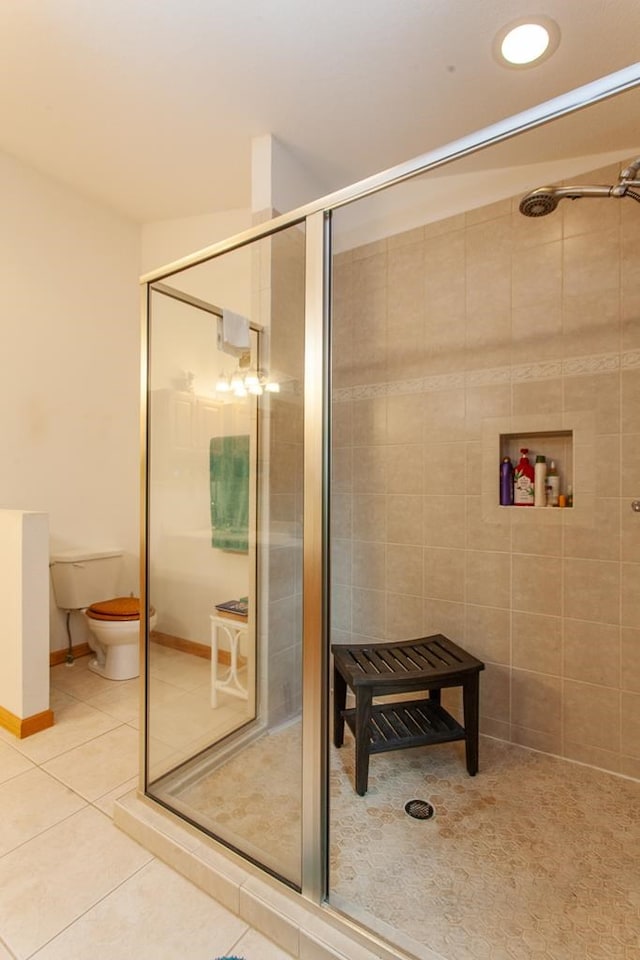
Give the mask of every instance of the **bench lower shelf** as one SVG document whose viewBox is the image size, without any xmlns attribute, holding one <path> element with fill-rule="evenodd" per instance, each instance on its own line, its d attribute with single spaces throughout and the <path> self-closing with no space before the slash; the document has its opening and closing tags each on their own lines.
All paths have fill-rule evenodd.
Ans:
<svg viewBox="0 0 640 960">
<path fill-rule="evenodd" d="M 436 700 L 420 699 L 413 701 L 386 702 L 372 706 L 369 727 L 370 736 L 369 749 L 370 754 L 392 750 L 460 740 L 465 740 L 465 730 Z M 355 737 L 356 731 L 356 709 L 347 709 L 341 713 Z"/>
</svg>

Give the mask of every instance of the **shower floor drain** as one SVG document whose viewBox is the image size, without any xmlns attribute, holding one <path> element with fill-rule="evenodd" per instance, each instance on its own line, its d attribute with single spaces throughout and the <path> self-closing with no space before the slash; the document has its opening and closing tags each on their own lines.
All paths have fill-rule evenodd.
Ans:
<svg viewBox="0 0 640 960">
<path fill-rule="evenodd" d="M 406 813 L 413 818 L 420 820 L 428 820 L 433 818 L 435 814 L 435 810 L 432 804 L 427 801 L 418 799 L 414 799 L 406 803 L 404 808 Z"/>
</svg>

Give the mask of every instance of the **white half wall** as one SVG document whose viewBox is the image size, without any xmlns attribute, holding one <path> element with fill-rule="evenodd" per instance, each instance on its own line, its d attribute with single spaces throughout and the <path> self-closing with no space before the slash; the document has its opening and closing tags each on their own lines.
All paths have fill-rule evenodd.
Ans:
<svg viewBox="0 0 640 960">
<path fill-rule="evenodd" d="M 19 719 L 32 717 L 49 709 L 49 560 L 48 519 L 47 514 L 0 509 L 0 656 L 2 663 L 0 674 L 0 706 Z"/>
</svg>

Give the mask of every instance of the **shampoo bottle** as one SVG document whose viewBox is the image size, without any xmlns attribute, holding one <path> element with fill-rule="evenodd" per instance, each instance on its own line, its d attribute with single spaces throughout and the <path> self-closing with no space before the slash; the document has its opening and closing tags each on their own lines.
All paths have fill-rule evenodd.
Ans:
<svg viewBox="0 0 640 960">
<path fill-rule="evenodd" d="M 537 454 L 534 471 L 534 504 L 537 508 L 546 506 L 547 499 L 546 494 L 546 477 L 547 469 L 545 456 Z"/>
<path fill-rule="evenodd" d="M 500 471 L 500 505 L 513 505 L 514 499 L 513 476 L 513 466 L 509 457 L 505 456 L 502 460 Z"/>
<path fill-rule="evenodd" d="M 546 485 L 547 489 L 547 504 L 553 506 L 558 506 L 559 490 L 559 478 L 554 460 L 551 460 L 547 473 Z"/>
<path fill-rule="evenodd" d="M 534 469 L 528 458 L 528 448 L 521 448 L 521 456 L 514 472 L 514 505 L 527 506 L 534 506 Z"/>
</svg>

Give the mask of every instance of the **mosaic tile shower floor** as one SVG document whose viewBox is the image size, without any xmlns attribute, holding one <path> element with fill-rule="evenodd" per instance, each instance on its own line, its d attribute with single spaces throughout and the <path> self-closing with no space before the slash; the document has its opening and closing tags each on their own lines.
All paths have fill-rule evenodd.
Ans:
<svg viewBox="0 0 640 960">
<path fill-rule="evenodd" d="M 403 946 L 419 956 L 429 949 L 456 960 L 636 960 L 640 957 L 640 784 L 487 738 L 481 740 L 481 772 L 473 779 L 466 774 L 461 743 L 375 755 L 371 761 L 368 793 L 361 799 L 353 790 L 353 742 L 349 736 L 341 750 L 332 749 L 330 822 L 331 902 L 385 936 L 401 930 Z M 182 797 L 231 819 L 245 814 L 248 800 L 255 799 L 257 764 L 268 771 L 273 790 L 260 793 L 260 805 L 269 815 L 243 824 L 251 839 L 277 856 L 297 850 L 299 810 L 292 786 L 288 799 L 282 786 L 292 782 L 286 768 L 299 748 L 300 727 L 293 726 L 254 745 L 252 756 L 242 755 L 242 774 L 231 793 L 220 789 L 230 772 L 228 766 L 209 775 Z M 429 800 L 436 809 L 434 820 L 411 820 L 404 811 L 405 802 L 414 798 Z"/>
</svg>

